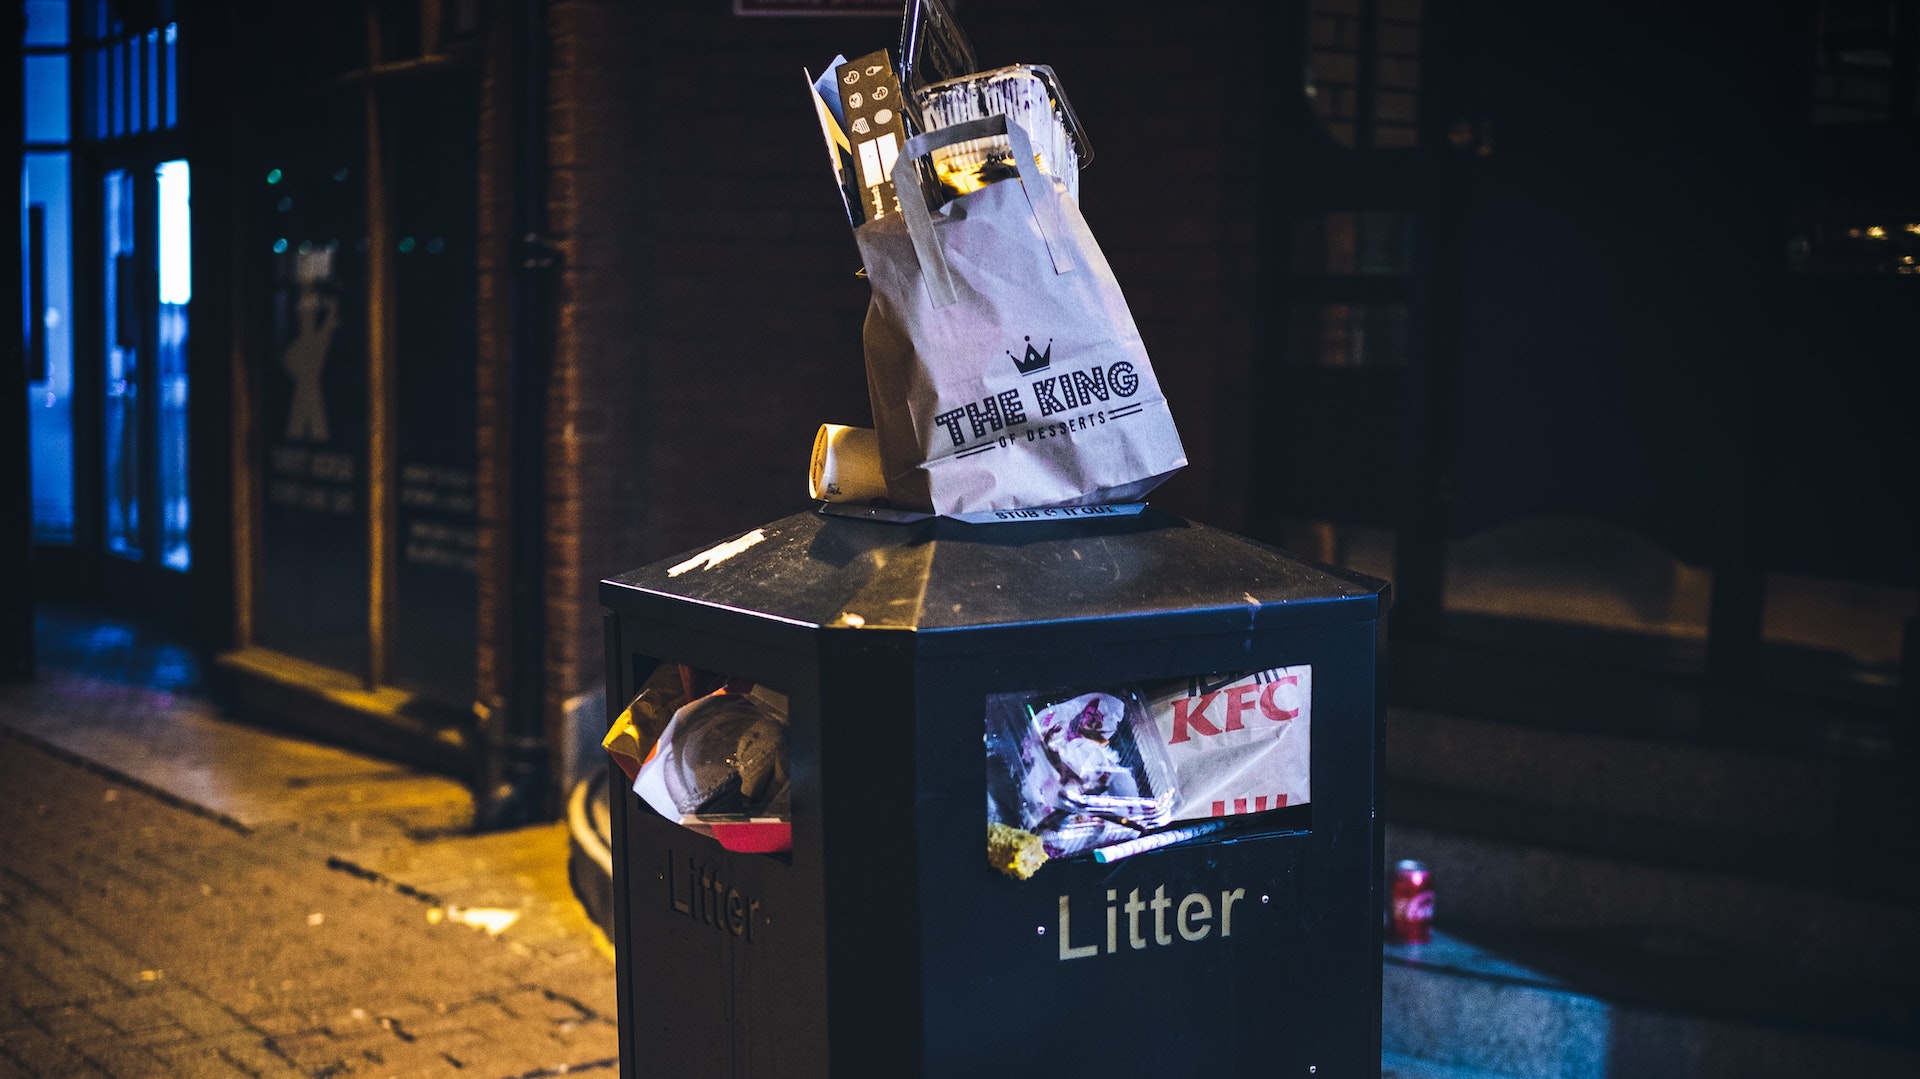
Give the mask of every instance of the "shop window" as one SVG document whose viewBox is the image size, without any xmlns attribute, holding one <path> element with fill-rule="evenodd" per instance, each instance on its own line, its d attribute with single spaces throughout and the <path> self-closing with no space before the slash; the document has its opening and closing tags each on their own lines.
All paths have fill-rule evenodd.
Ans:
<svg viewBox="0 0 1920 1079">
<path fill-rule="evenodd" d="M 68 57 L 61 54 L 30 54 L 25 57 L 26 102 L 25 131 L 28 142 L 64 143 L 68 137 Z"/>
<path fill-rule="evenodd" d="M 175 128 L 179 123 L 178 24 L 171 19 L 171 4 L 156 4 L 160 22 L 138 27 L 105 13 L 105 4 L 90 25 L 88 46 L 79 53 L 86 71 L 85 83 L 90 89 L 85 106 L 85 130 L 97 141 Z"/>
<path fill-rule="evenodd" d="M 1904 206 L 1812 206 L 1801 209 L 1788 248 L 1788 268 L 1802 274 L 1920 274 L 1920 202 Z"/>
<path fill-rule="evenodd" d="M 108 269 L 104 276 L 102 349 L 105 360 L 102 455 L 104 464 L 105 536 L 107 549 L 117 555 L 138 559 L 142 552 L 140 529 L 142 454 L 140 274 L 134 232 L 134 180 L 128 170 L 112 170 L 102 181 L 102 264 Z"/>
<path fill-rule="evenodd" d="M 158 396 L 157 425 L 159 535 L 162 565 L 175 570 L 187 570 L 191 562 L 189 531 L 190 506 L 187 467 L 188 427 L 188 370 L 187 353 L 188 305 L 191 299 L 190 170 L 185 159 L 163 162 L 156 170 L 158 190 L 158 311 L 155 351 Z"/>
<path fill-rule="evenodd" d="M 1913 116 L 1920 103 L 1915 84 L 1920 81 L 1920 56 L 1916 55 L 1911 30 L 1900 25 L 1901 15 L 1911 20 L 1916 14 L 1912 6 L 1896 4 L 1895 0 L 1824 0 L 1817 6 L 1811 120 L 1818 125 L 1874 124 L 1887 122 L 1895 115 Z"/>
<path fill-rule="evenodd" d="M 1311 0 L 1308 13 L 1305 93 L 1313 113 L 1334 143 L 1343 148 L 1407 149 L 1416 146 L 1421 37 L 1422 0 Z"/>
<path fill-rule="evenodd" d="M 74 343 L 71 336 L 72 280 L 70 181 L 70 153 L 63 151 L 25 153 L 22 167 L 23 237 L 27 267 L 26 309 L 29 357 L 29 412 L 33 529 L 36 543 L 72 543 L 75 526 L 74 450 Z"/>
<path fill-rule="evenodd" d="M 259 113 L 262 151 L 252 159 L 246 247 L 266 287 L 254 364 L 259 395 L 240 404 L 252 411 L 264 439 L 261 451 L 243 462 L 245 490 L 259 505 L 259 528 L 241 551 L 242 642 L 464 712 L 474 697 L 480 535 L 476 385 L 478 344 L 477 57 L 469 47 L 478 29 L 478 5 L 457 0 L 295 6 L 262 14 L 243 64 L 281 100 L 305 101 L 294 115 Z"/>
<path fill-rule="evenodd" d="M 1290 252 L 1291 269 L 1296 275 L 1369 276 L 1407 274 L 1412 266 L 1412 215 L 1399 210 L 1328 210 L 1295 217 Z"/>
<path fill-rule="evenodd" d="M 1311 357 L 1307 362 L 1329 367 L 1404 366 L 1408 352 L 1410 308 L 1405 302 L 1364 303 L 1311 302 L 1292 305 L 1289 310 L 1288 343 L 1290 356 Z"/>
<path fill-rule="evenodd" d="M 178 572 L 191 564 L 187 478 L 187 314 L 191 281 L 187 161 L 168 159 L 166 129 L 178 122 L 178 29 L 171 0 L 138 4 L 39 0 L 26 5 L 22 229 L 34 542 L 77 549 L 55 559 L 51 580 L 91 582 L 99 577 L 93 554 Z M 83 323 L 73 317 L 76 303 L 89 314 Z"/>
<path fill-rule="evenodd" d="M 1512 520 L 1448 544 L 1446 555 L 1444 610 L 1455 618 L 1455 637 L 1525 649 L 1562 650 L 1572 637 L 1565 630 L 1597 631 L 1601 635 L 1624 634 L 1690 644 L 1678 651 L 1680 667 L 1698 667 L 1703 661 L 1712 583 L 1711 570 L 1684 562 L 1646 536 L 1616 523 L 1577 516 L 1535 515 Z M 1591 651 L 1600 637 L 1574 643 L 1593 658 L 1608 658 Z M 1475 623 L 1476 618 L 1507 620 L 1505 628 Z M 1622 650 L 1632 647 L 1632 642 L 1615 641 Z"/>
<path fill-rule="evenodd" d="M 1405 293 L 1413 265 L 1413 216 L 1404 210 L 1339 208 L 1297 212 L 1291 218 L 1287 257 L 1293 297 L 1286 305 L 1282 328 L 1285 365 L 1278 408 L 1286 449 L 1269 467 L 1286 513 L 1267 522 L 1282 546 L 1320 560 L 1392 581 L 1396 545 L 1392 501 L 1398 469 L 1392 439 L 1352 437 L 1380 407 L 1401 392 L 1399 380 L 1412 355 L 1412 307 Z"/>
<path fill-rule="evenodd" d="M 339 671 L 363 674 L 369 669 L 368 418 L 369 268 L 372 253 L 367 222 L 363 120 L 353 110 L 321 107 L 294 117 L 282 127 L 283 144 L 264 153 L 250 186 L 252 263 L 269 289 L 263 323 L 268 333 L 255 359 L 260 395 L 254 402 L 265 449 L 253 482 L 261 502 L 259 545 L 253 557 L 252 642 Z"/>
<path fill-rule="evenodd" d="M 28 47 L 66 45 L 68 38 L 68 12 L 65 0 L 24 0 L 21 6 L 25 17 L 24 44 Z"/>
<path fill-rule="evenodd" d="M 178 25 L 169 22 L 162 31 L 163 47 L 161 62 L 165 80 L 162 93 L 164 114 L 163 126 L 170 128 L 177 127 L 180 121 L 179 106 L 178 41 Z"/>
<path fill-rule="evenodd" d="M 1767 575 L 1763 637 L 1775 661 L 1776 682 L 1834 682 L 1833 674 L 1856 695 L 1869 699 L 1899 689 L 1905 639 L 1920 623 L 1920 590 L 1910 586 L 1854 581 L 1809 575 L 1777 572 Z"/>
<path fill-rule="evenodd" d="M 383 95 L 384 121 L 397 134 L 392 151 L 393 304 L 390 312 L 398 361 L 393 369 L 396 494 L 392 680 L 397 687 L 458 703 L 473 693 L 479 547 L 477 415 L 478 310 L 476 300 L 477 143 L 472 136 L 479 104 L 465 87 L 411 87 L 403 94 Z"/>
<path fill-rule="evenodd" d="M 71 338 L 72 288 L 69 86 L 68 13 L 65 0 L 28 0 L 24 5 L 24 81 L 22 102 L 25 148 L 21 161 L 21 226 L 24 324 L 26 331 L 32 527 L 35 543 L 72 543 L 75 529 L 73 428 L 74 344 Z"/>
</svg>

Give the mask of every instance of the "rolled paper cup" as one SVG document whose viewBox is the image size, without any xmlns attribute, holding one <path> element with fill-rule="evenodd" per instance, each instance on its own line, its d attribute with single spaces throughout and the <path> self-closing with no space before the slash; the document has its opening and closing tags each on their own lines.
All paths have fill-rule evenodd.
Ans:
<svg viewBox="0 0 1920 1079">
<path fill-rule="evenodd" d="M 813 499 L 830 502 L 870 504 L 887 501 L 887 490 L 879 455 L 877 433 L 874 429 L 824 423 L 817 433 L 812 452 L 809 477 L 809 494 Z"/>
</svg>

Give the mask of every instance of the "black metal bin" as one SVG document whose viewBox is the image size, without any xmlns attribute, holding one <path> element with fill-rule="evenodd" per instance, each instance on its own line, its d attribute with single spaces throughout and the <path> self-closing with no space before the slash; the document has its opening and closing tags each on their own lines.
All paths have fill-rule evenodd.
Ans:
<svg viewBox="0 0 1920 1079">
<path fill-rule="evenodd" d="M 611 707 L 627 703 L 660 662 L 682 663 L 763 683 L 787 695 L 793 849 L 784 855 L 737 853 L 654 812 L 615 775 L 614 856 L 622 1076 L 795 1078 L 834 1076 L 1348 1077 L 1379 1074 L 1380 833 L 1374 811 L 1380 742 L 1376 679 L 1387 586 L 1305 561 L 1226 532 L 1151 510 L 1136 517 L 969 525 L 939 519 L 904 525 L 806 513 L 603 582 Z M 1311 799 L 1306 806 L 1236 819 L 1233 831 L 1103 865 L 1086 856 L 1051 861 L 1025 881 L 987 867 L 982 702 L 1007 691 L 1304 665 L 1312 665 Z"/>
</svg>

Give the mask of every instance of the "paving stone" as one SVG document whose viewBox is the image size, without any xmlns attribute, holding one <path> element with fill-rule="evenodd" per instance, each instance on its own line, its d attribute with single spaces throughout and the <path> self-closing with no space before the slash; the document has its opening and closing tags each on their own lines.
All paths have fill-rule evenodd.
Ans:
<svg viewBox="0 0 1920 1079">
<path fill-rule="evenodd" d="M 107 1075 L 105 1071 L 84 1057 L 77 1048 L 41 1028 L 22 1025 L 10 1025 L 0 1036 L 0 1058 L 9 1062 L 19 1074 L 37 1079 L 57 1076 L 78 1079 Z"/>
<path fill-rule="evenodd" d="M 574 923 L 541 871 L 564 883 L 564 846 L 546 829 L 464 845 L 443 826 L 471 809 L 444 807 L 444 782 L 418 793 L 368 787 L 353 808 L 372 807 L 364 816 L 318 814 L 297 822 L 273 819 L 272 802 L 254 795 L 247 804 L 267 818 L 256 826 L 241 826 L 111 773 L 112 762 L 91 762 L 20 733 L 13 723 L 25 711 L 63 706 L 60 697 L 39 685 L 23 699 L 17 687 L 0 687 L 0 900 L 0 1077 L 160 1077 L 479 1076 L 490 1079 L 602 1069 L 617 1053 L 613 964 L 581 912 Z M 525 928 L 494 935 L 451 920 L 427 885 L 461 893 L 466 905 L 513 904 Z M 137 722 L 158 731 L 164 702 L 90 690 L 74 682 L 64 707 L 149 709 Z M 355 783 L 304 787 L 303 798 L 330 791 L 351 803 Z M 360 862 L 387 864 L 392 872 L 364 869 Z"/>
<path fill-rule="evenodd" d="M 0 954 L 8 970 L 5 994 L 16 1008 L 32 1008 L 109 995 L 118 989 L 115 985 L 79 958 L 51 946 L 34 931 L 28 929 L 18 934 L 0 934 Z"/>
<path fill-rule="evenodd" d="M 206 1047 L 219 1059 L 253 1079 L 291 1079 L 305 1074 L 283 1055 L 273 1050 L 266 1038 L 253 1036 L 245 1038 L 229 1039 Z"/>
<path fill-rule="evenodd" d="M 154 1049 L 162 1064 L 174 1074 L 191 1075 L 208 1079 L 259 1079 L 262 1073 L 258 1068 L 237 1057 L 226 1047 L 199 1042 L 194 1042 L 175 1047 L 163 1047 Z M 281 1062 L 278 1074 L 284 1076 L 301 1076 L 301 1072 Z"/>
<path fill-rule="evenodd" d="M 177 1042 L 195 1037 L 193 1032 L 178 1022 L 155 994 L 139 993 L 124 997 L 92 1003 L 85 1007 L 91 1017 L 105 1022 L 115 1033 L 151 1044 Z"/>
<path fill-rule="evenodd" d="M 21 1061 L 8 1054 L 4 1032 L 0 1032 L 0 1079 L 32 1079 L 32 1074 Z"/>
</svg>

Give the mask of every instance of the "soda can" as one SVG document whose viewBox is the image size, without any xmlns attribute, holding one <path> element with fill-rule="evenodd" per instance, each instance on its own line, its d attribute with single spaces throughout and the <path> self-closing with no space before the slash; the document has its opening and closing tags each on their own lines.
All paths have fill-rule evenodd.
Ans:
<svg viewBox="0 0 1920 1079">
<path fill-rule="evenodd" d="M 1391 891 L 1391 913 L 1388 932 L 1390 941 L 1403 944 L 1424 944 L 1430 942 L 1434 902 L 1432 876 L 1427 866 L 1416 860 L 1401 860 L 1395 865 Z"/>
</svg>

